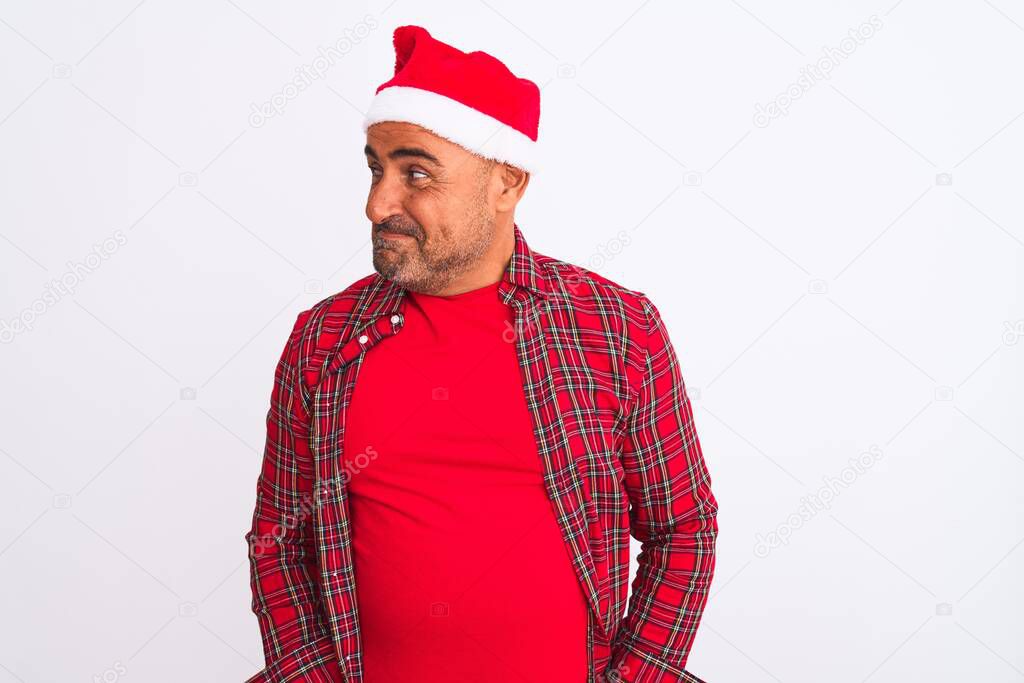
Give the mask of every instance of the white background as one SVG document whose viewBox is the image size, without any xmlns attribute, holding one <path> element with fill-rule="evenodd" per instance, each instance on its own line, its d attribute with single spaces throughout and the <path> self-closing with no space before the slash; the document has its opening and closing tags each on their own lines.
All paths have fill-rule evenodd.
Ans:
<svg viewBox="0 0 1024 683">
<path fill-rule="evenodd" d="M 1024 380 L 1024 170 L 1024 6 L 1010 0 L 947 2 L 508 2 L 314 2 L 132 0 L 102 3 L 0 2 L 0 374 L 3 384 L 0 441 L 0 681 L 239 681 L 263 667 L 245 555 L 273 369 L 296 313 L 371 271 L 361 113 L 394 66 L 391 30 L 412 22 L 464 50 L 485 49 L 543 87 L 541 131 L 547 167 L 533 178 L 516 218 L 532 247 L 647 293 L 663 313 L 683 367 L 720 510 L 719 571 L 687 668 L 709 681 L 1024 681 L 1023 548 Z M 354 38 L 326 73 L 256 126 L 250 108 L 270 100 L 327 45 Z M 795 85 L 787 114 L 755 122 L 755 113 Z M 874 447 L 881 457 L 837 487 L 850 460 Z M 801 71 L 833 54 L 831 77 L 800 84 Z M 800 518 L 802 499 L 833 491 L 831 505 Z M 74 291 L 45 302 L 48 282 L 72 280 Z M 860 43 L 843 40 L 874 16 L 877 29 Z M 757 547 L 772 532 L 789 534 L 782 546 Z M 106 239 L 113 250 L 90 258 Z"/>
</svg>

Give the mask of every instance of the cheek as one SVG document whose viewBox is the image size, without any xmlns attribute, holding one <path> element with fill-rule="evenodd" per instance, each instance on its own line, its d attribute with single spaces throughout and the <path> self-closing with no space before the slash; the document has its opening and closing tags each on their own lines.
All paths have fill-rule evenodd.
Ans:
<svg viewBox="0 0 1024 683">
<path fill-rule="evenodd" d="M 403 204 L 409 218 L 425 231 L 430 230 L 433 226 L 444 222 L 444 205 L 438 202 L 436 198 L 423 191 L 410 193 Z"/>
</svg>

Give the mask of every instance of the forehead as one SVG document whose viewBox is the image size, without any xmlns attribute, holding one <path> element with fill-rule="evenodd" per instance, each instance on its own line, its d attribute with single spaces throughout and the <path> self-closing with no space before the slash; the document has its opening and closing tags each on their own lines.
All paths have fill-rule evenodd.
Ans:
<svg viewBox="0 0 1024 683">
<path fill-rule="evenodd" d="M 403 122 L 380 122 L 369 127 L 366 132 L 366 153 L 383 161 L 396 150 L 421 150 L 431 157 L 424 160 L 444 165 L 457 163 L 470 153 L 458 145 L 419 125 Z"/>
</svg>

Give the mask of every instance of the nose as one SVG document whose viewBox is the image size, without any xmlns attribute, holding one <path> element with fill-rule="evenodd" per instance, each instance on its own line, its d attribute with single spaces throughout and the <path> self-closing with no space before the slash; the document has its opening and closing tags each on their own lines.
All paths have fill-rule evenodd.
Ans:
<svg viewBox="0 0 1024 683">
<path fill-rule="evenodd" d="M 384 173 L 376 183 L 370 189 L 366 206 L 366 214 L 371 223 L 378 224 L 383 222 L 391 216 L 403 213 L 402 208 L 403 191 L 398 179 L 389 177 L 389 173 Z"/>
</svg>

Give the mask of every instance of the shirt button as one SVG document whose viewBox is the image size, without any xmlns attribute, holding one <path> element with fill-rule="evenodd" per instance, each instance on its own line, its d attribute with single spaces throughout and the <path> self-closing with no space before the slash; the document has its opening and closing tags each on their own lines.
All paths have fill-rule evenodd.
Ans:
<svg viewBox="0 0 1024 683">
<path fill-rule="evenodd" d="M 397 314 L 391 316 L 390 320 L 392 324 L 396 324 L 397 325 L 401 320 L 401 315 Z"/>
<path fill-rule="evenodd" d="M 368 341 L 368 335 L 364 334 L 358 338 L 358 340 L 360 344 L 366 344 Z"/>
</svg>

